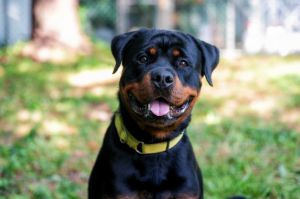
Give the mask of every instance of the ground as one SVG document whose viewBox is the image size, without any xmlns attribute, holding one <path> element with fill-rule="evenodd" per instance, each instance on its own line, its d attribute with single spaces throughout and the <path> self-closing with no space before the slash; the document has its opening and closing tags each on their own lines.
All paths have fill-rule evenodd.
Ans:
<svg viewBox="0 0 300 199">
<path fill-rule="evenodd" d="M 0 51 L 0 199 L 55 198 L 86 198 L 87 190 L 87 181 L 112 113 L 119 106 L 116 97 L 119 74 L 111 75 L 114 64 L 108 45 L 98 42 L 92 55 L 79 58 L 77 62 L 61 64 L 46 64 L 36 63 L 19 55 L 21 45 Z M 294 56 L 287 57 L 267 56 L 245 56 L 232 60 L 223 59 L 213 75 L 214 88 L 204 83 L 200 98 L 194 109 L 192 122 L 188 130 L 196 155 L 204 176 L 206 198 L 219 199 L 234 195 L 240 194 L 253 198 L 276 198 L 297 199 L 300 194 L 300 69 L 300 57 Z"/>
</svg>

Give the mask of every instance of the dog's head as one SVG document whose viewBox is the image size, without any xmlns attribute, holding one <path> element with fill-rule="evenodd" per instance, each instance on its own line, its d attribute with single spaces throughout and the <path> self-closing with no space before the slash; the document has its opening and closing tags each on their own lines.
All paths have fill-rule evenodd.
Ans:
<svg viewBox="0 0 300 199">
<path fill-rule="evenodd" d="M 182 122 L 188 118 L 199 94 L 202 84 L 200 79 L 204 76 L 210 85 L 212 85 L 211 75 L 218 63 L 219 59 L 219 53 L 216 47 L 202 41 L 196 39 L 190 35 L 184 33 L 164 30 L 144 29 L 116 36 L 113 40 L 111 46 L 116 63 L 113 73 L 115 74 L 122 62 L 124 68 L 121 76 L 119 96 L 121 103 L 125 105 L 126 110 L 142 129 L 149 132 L 155 136 L 162 137 L 177 128 Z"/>
</svg>

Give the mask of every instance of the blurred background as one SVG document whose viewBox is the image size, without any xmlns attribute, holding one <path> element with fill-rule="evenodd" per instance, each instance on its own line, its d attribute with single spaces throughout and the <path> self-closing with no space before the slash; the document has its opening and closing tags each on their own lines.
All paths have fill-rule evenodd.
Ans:
<svg viewBox="0 0 300 199">
<path fill-rule="evenodd" d="M 61 36 L 57 29 L 69 36 L 69 40 L 73 40 L 79 32 L 83 30 L 88 36 L 94 39 L 100 39 L 109 42 L 114 35 L 126 32 L 141 27 L 152 27 L 166 29 L 175 29 L 184 31 L 202 39 L 215 44 L 220 48 L 230 51 L 235 51 L 249 53 L 261 53 L 287 55 L 300 52 L 299 42 L 300 38 L 300 3 L 295 0 L 271 0 L 266 2 L 257 0 L 224 0 L 226 1 L 214 0 L 209 1 L 201 0 L 90 0 L 72 1 L 61 2 L 52 0 L 48 2 L 33 0 L 15 1 L 17 0 L 0 0 L 0 7 L 1 11 L 0 18 L 0 41 L 1 45 L 13 44 L 21 40 L 28 40 L 34 37 L 45 37 L 45 34 L 49 37 L 56 39 Z M 37 31 L 52 30 L 47 33 L 43 33 Z M 62 40 L 68 40 L 67 36 L 64 38 L 59 38 Z M 58 34 L 49 34 L 56 32 Z M 74 36 L 70 35 L 71 31 Z M 81 29 L 79 23 L 81 23 Z"/>
<path fill-rule="evenodd" d="M 205 191 L 206 197 L 218 199 L 240 194 L 249 198 L 298 199 L 300 195 L 300 1 L 293 0 L 139 0 L 0 0 L 0 199 L 55 198 L 86 198 L 88 177 L 102 142 L 103 137 L 112 115 L 118 106 L 116 95 L 118 88 L 118 80 L 120 73 L 112 75 L 114 61 L 110 51 L 110 41 L 117 34 L 144 27 L 178 30 L 189 33 L 200 39 L 216 45 L 221 51 L 221 61 L 213 75 L 214 87 L 212 88 L 203 80 L 204 84 L 201 96 L 193 111 L 193 119 L 188 130 L 196 155 L 204 175 Z"/>
</svg>

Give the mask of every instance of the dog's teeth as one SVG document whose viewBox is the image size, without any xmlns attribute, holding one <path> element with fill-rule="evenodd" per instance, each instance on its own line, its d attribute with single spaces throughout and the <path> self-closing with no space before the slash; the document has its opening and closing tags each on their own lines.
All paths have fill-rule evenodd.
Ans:
<svg viewBox="0 0 300 199">
<path fill-rule="evenodd" d="M 150 114 L 150 104 L 146 104 L 148 105 L 145 105 L 145 110 L 146 108 L 145 113 L 145 117 L 148 117 Z"/>
<path fill-rule="evenodd" d="M 171 115 L 171 110 L 167 115 L 168 119 L 173 119 L 173 117 Z"/>
</svg>

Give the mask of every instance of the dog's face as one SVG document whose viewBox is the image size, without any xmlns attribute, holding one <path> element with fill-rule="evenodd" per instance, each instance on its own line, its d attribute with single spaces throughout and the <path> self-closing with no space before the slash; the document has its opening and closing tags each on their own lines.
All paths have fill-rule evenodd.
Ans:
<svg viewBox="0 0 300 199">
<path fill-rule="evenodd" d="M 201 79 L 204 75 L 210 85 L 212 85 L 211 74 L 218 62 L 219 56 L 217 48 L 200 40 L 197 40 L 190 35 L 178 32 L 148 29 L 141 30 L 127 33 L 115 37 L 112 42 L 112 52 L 116 60 L 115 73 L 122 62 L 124 68 L 121 76 L 119 96 L 121 101 L 130 115 L 137 123 L 139 127 L 157 137 L 163 137 L 178 127 L 184 121 L 188 118 L 200 92 L 201 86 Z"/>
</svg>

